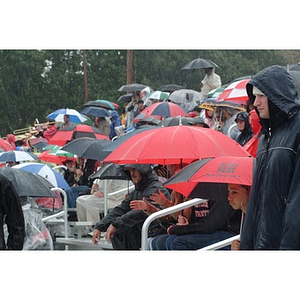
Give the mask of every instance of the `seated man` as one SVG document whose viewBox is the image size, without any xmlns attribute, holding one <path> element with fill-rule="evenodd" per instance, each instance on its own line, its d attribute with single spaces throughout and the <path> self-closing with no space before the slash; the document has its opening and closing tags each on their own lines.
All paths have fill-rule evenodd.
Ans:
<svg viewBox="0 0 300 300">
<path fill-rule="evenodd" d="M 130 202 L 134 200 L 146 198 L 146 200 L 151 201 L 149 197 L 154 193 L 157 193 L 159 188 L 170 198 L 168 191 L 164 188 L 150 165 L 137 165 L 125 165 L 124 169 L 130 171 L 131 180 L 135 187 L 135 190 L 128 195 L 128 197 L 123 200 L 121 204 L 113 208 L 100 222 L 96 223 L 93 235 L 93 240 L 94 244 L 97 244 L 101 236 L 101 232 L 106 231 L 105 237 L 107 240 L 111 240 L 113 249 L 120 250 L 139 250 L 141 245 L 141 231 L 143 224 L 147 217 L 147 214 L 141 210 L 132 210 L 130 207 Z"/>
<path fill-rule="evenodd" d="M 100 213 L 104 213 L 104 181 L 99 179 L 95 179 L 92 186 L 91 190 L 91 194 L 79 196 L 76 200 L 77 215 L 78 221 L 91 221 L 95 224 L 100 221 Z M 107 193 L 112 193 L 123 189 L 127 189 L 126 190 L 110 196 L 108 198 L 107 208 L 109 209 L 115 207 L 113 206 L 119 205 L 128 193 L 128 181 L 124 180 L 110 179 L 107 182 Z"/>
</svg>

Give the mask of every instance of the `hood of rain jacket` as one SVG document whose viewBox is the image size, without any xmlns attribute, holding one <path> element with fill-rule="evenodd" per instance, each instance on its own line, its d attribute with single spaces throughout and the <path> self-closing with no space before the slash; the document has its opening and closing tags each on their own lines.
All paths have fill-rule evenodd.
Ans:
<svg viewBox="0 0 300 300">
<path fill-rule="evenodd" d="M 166 196 L 171 199 L 170 195 L 166 188 L 162 187 L 162 183 L 158 179 L 157 175 L 155 174 L 150 165 L 135 164 L 135 165 L 129 164 L 131 165 L 125 165 L 125 169 L 130 167 L 138 170 L 141 174 L 142 178 L 139 184 L 135 185 L 135 189 L 129 194 L 127 198 L 123 200 L 121 204 L 113 208 L 107 216 L 97 223 L 95 227 L 101 231 L 106 231 L 109 225 L 111 224 L 118 229 L 119 232 L 123 232 L 136 227 L 141 228 L 143 223 L 148 216 L 144 212 L 140 210 L 131 210 L 130 205 L 131 200 L 140 200 L 144 197 L 150 202 L 150 195 L 158 192 L 158 189 L 161 189 Z"/>
<path fill-rule="evenodd" d="M 297 92 L 289 73 L 282 66 L 271 66 L 259 72 L 247 85 L 247 93 L 252 104 L 255 100 L 252 90 L 254 85 L 264 93 L 269 99 L 269 105 L 270 119 L 260 119 L 262 126 L 261 135 L 257 151 L 256 166 L 253 175 L 253 181 L 241 239 L 241 249 L 249 250 L 254 249 L 300 249 L 300 219 L 298 215 L 300 208 L 300 161 L 299 157 L 300 151 L 300 124 L 299 105 L 295 102 Z"/>
<path fill-rule="evenodd" d="M 0 198 L 0 220 L 1 224 L 0 229 L 0 250 L 22 250 L 25 236 L 25 226 L 23 213 L 21 205 L 20 200 L 11 182 L 4 176 L 0 174 L 0 191 L 1 189 Z M 4 231 L 2 224 L 7 224 L 8 235 L 7 242 L 5 244 Z"/>
</svg>

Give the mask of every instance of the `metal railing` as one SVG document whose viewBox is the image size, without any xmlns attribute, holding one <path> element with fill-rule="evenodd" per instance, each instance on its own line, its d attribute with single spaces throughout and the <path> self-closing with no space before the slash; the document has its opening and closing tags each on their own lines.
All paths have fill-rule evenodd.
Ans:
<svg viewBox="0 0 300 300">
<path fill-rule="evenodd" d="M 173 206 L 156 212 L 150 215 L 149 216 L 144 222 L 143 227 L 142 225 L 141 242 L 141 250 L 147 250 L 148 229 L 151 223 L 152 222 L 156 219 L 173 213 L 192 206 L 208 201 L 207 199 L 195 198 Z"/>
</svg>

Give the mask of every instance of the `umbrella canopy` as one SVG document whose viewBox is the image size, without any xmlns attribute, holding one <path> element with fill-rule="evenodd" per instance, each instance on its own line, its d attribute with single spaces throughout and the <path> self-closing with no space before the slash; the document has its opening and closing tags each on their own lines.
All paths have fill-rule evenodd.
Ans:
<svg viewBox="0 0 300 300">
<path fill-rule="evenodd" d="M 21 197 L 40 197 L 55 198 L 50 189 L 55 187 L 51 183 L 41 176 L 36 174 L 29 173 L 23 170 L 18 169 L 9 167 L 0 168 L 0 173 L 10 180 L 15 188 L 17 193 Z"/>
<path fill-rule="evenodd" d="M 64 108 L 63 109 L 59 109 L 49 114 L 49 115 L 45 118 L 54 120 L 57 122 L 64 122 L 64 120 L 63 118 L 65 114 L 69 115 L 70 120 L 72 123 L 76 123 L 76 124 L 84 122 L 88 120 L 88 118 L 87 118 L 74 109 Z"/>
<path fill-rule="evenodd" d="M 136 83 L 132 83 L 134 84 L 127 84 L 122 86 L 117 90 L 120 91 L 126 91 L 133 92 L 140 91 L 148 86 L 145 85 Z"/>
<path fill-rule="evenodd" d="M 6 140 L 2 139 L 0 139 L 0 152 L 10 151 L 14 149 L 13 148 Z"/>
<path fill-rule="evenodd" d="M 105 158 L 110 154 L 124 142 L 130 138 L 141 132 L 150 130 L 155 129 L 157 129 L 157 126 L 149 125 L 142 125 L 137 128 L 119 137 L 112 142 L 107 146 L 101 150 L 101 154 L 100 155 Z"/>
<path fill-rule="evenodd" d="M 107 110 L 107 109 L 99 107 L 87 106 L 81 110 L 81 112 L 82 114 L 87 115 L 98 117 L 111 117 L 111 116 Z"/>
<path fill-rule="evenodd" d="M 92 126 L 81 124 L 77 124 L 79 125 L 73 125 L 67 126 L 59 130 L 48 142 L 49 144 L 60 145 L 58 146 L 63 146 L 68 142 L 75 139 L 82 137 L 88 137 L 98 139 L 104 139 L 109 140 L 109 137 L 103 134 L 101 134 L 100 130 L 94 126 Z"/>
<path fill-rule="evenodd" d="M 183 68 L 182 66 L 183 71 L 185 69 L 201 69 L 210 68 L 214 68 L 218 67 L 218 65 L 212 61 L 208 59 L 207 59 L 198 58 L 194 60 L 187 63 Z"/>
<path fill-rule="evenodd" d="M 90 180 L 94 180 L 94 179 L 98 178 L 102 180 L 108 179 L 127 180 L 131 180 L 131 176 L 130 176 L 129 172 L 124 171 L 124 166 L 112 163 L 109 163 L 100 169 L 89 177 Z"/>
<path fill-rule="evenodd" d="M 241 111 L 246 111 L 246 109 L 240 104 L 239 103 L 222 100 L 220 101 L 216 101 L 216 98 L 206 98 L 202 104 L 199 107 L 203 109 L 208 109 L 213 110 L 218 107 L 221 108 L 226 108 L 226 107 Z"/>
<path fill-rule="evenodd" d="M 223 87 L 220 87 L 212 90 L 207 94 L 207 98 L 218 98 L 225 89 L 224 85 Z"/>
<path fill-rule="evenodd" d="M 251 80 L 249 79 L 245 79 L 237 81 L 236 81 L 232 83 L 227 87 L 225 89 L 220 95 L 217 99 L 217 101 L 227 101 L 234 102 L 240 104 L 246 104 L 248 100 L 248 96 L 246 90 L 246 84 Z"/>
<path fill-rule="evenodd" d="M 44 148 L 45 149 L 50 149 L 44 151 L 39 155 L 39 159 L 42 161 L 55 163 L 58 164 L 63 164 L 64 161 L 69 160 L 76 160 L 77 156 L 75 154 L 65 151 L 63 151 L 61 146 L 54 145 L 50 145 Z M 52 149 L 49 148 L 52 146 Z"/>
<path fill-rule="evenodd" d="M 89 101 L 84 104 L 83 107 L 87 107 L 91 106 L 94 107 L 98 107 L 107 109 L 114 110 L 120 107 L 119 106 L 119 105 L 113 102 L 106 100 L 92 100 L 94 101 Z"/>
<path fill-rule="evenodd" d="M 119 102 L 122 101 L 126 101 L 130 102 L 132 100 L 132 96 L 134 95 L 133 93 L 130 93 L 123 95 L 119 97 L 117 101 Z"/>
<path fill-rule="evenodd" d="M 190 125 L 193 118 L 177 116 L 178 117 L 169 117 L 162 120 L 161 125 L 163 127 L 175 126 L 180 125 Z"/>
<path fill-rule="evenodd" d="M 160 86 L 157 90 L 159 91 L 168 92 L 170 93 L 176 90 L 183 89 L 184 87 L 179 85 L 173 84 L 167 84 L 169 85 L 164 85 Z"/>
<path fill-rule="evenodd" d="M 237 184 L 251 186 L 252 184 L 252 178 L 253 158 L 247 157 L 220 156 L 213 158 L 209 158 L 194 162 L 184 168 L 164 183 L 164 186 L 180 193 L 188 197 L 207 197 L 212 196 L 213 191 L 208 191 L 208 186 L 211 189 L 215 189 L 222 184 L 227 187 L 227 183 L 233 184 Z"/>
<path fill-rule="evenodd" d="M 120 164 L 157 164 L 166 165 L 173 164 L 190 163 L 196 160 L 210 157 L 214 157 L 222 155 L 235 156 L 250 156 L 239 144 L 229 137 L 220 132 L 210 129 L 198 127 L 181 125 L 182 126 L 163 127 L 148 131 L 139 133 L 124 142 L 107 157 L 103 162 L 112 162 Z"/>
<path fill-rule="evenodd" d="M 37 174 L 41 176 L 51 183 L 53 186 L 61 188 L 65 190 L 70 190 L 70 187 L 66 181 L 63 176 L 47 165 L 46 164 L 34 163 L 24 163 L 11 167 L 13 168 L 25 171 L 31 173 Z"/>
<path fill-rule="evenodd" d="M 169 94 L 170 93 L 159 91 L 154 91 L 147 94 L 145 101 L 144 99 L 144 103 L 145 102 L 149 99 L 153 99 L 155 100 L 162 101 L 168 98 Z"/>
<path fill-rule="evenodd" d="M 182 90 L 177 90 L 175 91 L 171 94 L 170 95 L 168 99 L 174 102 L 175 103 L 182 105 L 186 100 L 186 94 L 190 95 L 189 96 L 189 101 L 200 101 L 202 96 L 201 97 L 201 93 L 191 89 L 180 89 Z"/>
<path fill-rule="evenodd" d="M 48 144 L 48 140 L 44 138 L 40 137 L 36 138 L 37 137 L 32 137 L 34 138 L 31 138 L 27 140 L 27 144 L 32 148 L 38 150 L 36 151 L 42 152 L 43 148 Z"/>
<path fill-rule="evenodd" d="M 100 140 L 89 138 L 87 138 L 83 137 L 72 141 L 65 145 L 62 149 L 63 150 L 73 153 L 83 158 L 90 159 L 98 160 L 102 161 L 106 156 L 104 156 L 101 152 L 102 149 L 107 146 L 111 144 L 112 142 L 104 139 Z"/>
<path fill-rule="evenodd" d="M 20 151 L 12 150 L 13 151 L 9 151 L 1 153 L 0 154 L 0 162 L 12 162 L 29 161 L 35 161 L 40 159 L 35 155 L 29 152 L 24 151 Z"/>
<path fill-rule="evenodd" d="M 184 111 L 180 106 L 174 103 L 168 102 L 160 102 L 152 104 L 144 109 L 143 109 L 141 113 L 139 115 L 134 118 L 134 120 L 138 120 L 143 118 L 144 117 L 153 116 L 157 116 L 160 120 L 167 117 L 176 116 L 185 116 L 186 113 Z"/>
</svg>

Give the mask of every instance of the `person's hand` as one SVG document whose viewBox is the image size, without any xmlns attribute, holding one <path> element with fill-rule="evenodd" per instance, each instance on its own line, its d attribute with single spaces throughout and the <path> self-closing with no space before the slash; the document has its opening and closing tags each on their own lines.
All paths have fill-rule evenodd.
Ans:
<svg viewBox="0 0 300 300">
<path fill-rule="evenodd" d="M 176 225 L 172 225 L 168 227 L 167 230 L 167 234 L 171 235 L 170 234 L 170 229 Z"/>
<path fill-rule="evenodd" d="M 114 234 L 116 230 L 116 228 L 112 225 L 110 225 L 107 230 L 105 235 L 105 239 L 109 241 L 112 237 L 113 239 Z"/>
<path fill-rule="evenodd" d="M 132 200 L 130 203 L 130 208 L 133 210 L 147 210 L 148 206 L 144 199 L 142 200 Z"/>
<path fill-rule="evenodd" d="M 98 192 L 94 192 L 93 195 L 97 197 L 102 198 L 104 197 L 104 193 L 101 191 L 96 191 Z"/>
<path fill-rule="evenodd" d="M 169 207 L 170 203 L 170 201 L 163 193 L 159 188 L 159 193 L 153 193 L 150 197 L 151 201 L 152 199 L 152 204 L 158 204 L 163 207 L 165 207 L 163 208 Z"/>
<path fill-rule="evenodd" d="M 234 240 L 231 245 L 231 250 L 240 250 L 240 241 L 238 240 Z"/>
<path fill-rule="evenodd" d="M 189 223 L 187 218 L 181 215 L 178 216 L 178 221 L 176 225 L 182 225 L 180 226 L 184 225 L 188 225 Z"/>
<path fill-rule="evenodd" d="M 99 240 L 100 242 L 101 235 L 101 231 L 97 229 L 94 229 L 92 239 L 94 245 L 98 244 Z"/>
</svg>

